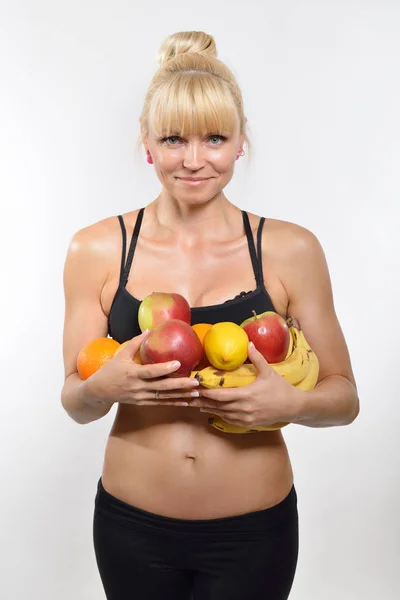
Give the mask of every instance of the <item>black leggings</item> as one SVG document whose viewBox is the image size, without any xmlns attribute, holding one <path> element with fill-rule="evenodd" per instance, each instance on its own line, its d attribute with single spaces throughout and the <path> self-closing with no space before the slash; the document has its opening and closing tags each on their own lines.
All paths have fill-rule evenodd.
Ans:
<svg viewBox="0 0 400 600">
<path fill-rule="evenodd" d="M 211 519 L 191 520 L 171 518 L 139 509 L 116 498 L 106 491 L 100 477 L 95 503 L 93 530 L 95 555 L 107 600 L 286 600 L 290 593 L 297 565 L 298 551 L 298 526 L 297 495 L 294 485 L 287 497 L 277 505 L 266 509 L 235 516 Z"/>
</svg>

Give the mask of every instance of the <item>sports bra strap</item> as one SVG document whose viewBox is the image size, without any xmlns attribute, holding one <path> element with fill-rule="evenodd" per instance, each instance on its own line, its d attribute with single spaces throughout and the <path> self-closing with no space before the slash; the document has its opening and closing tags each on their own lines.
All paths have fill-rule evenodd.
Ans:
<svg viewBox="0 0 400 600">
<path fill-rule="evenodd" d="M 262 246 L 261 248 L 262 229 L 266 217 L 261 217 L 259 223 L 257 231 L 257 255 L 255 248 L 254 240 L 247 212 L 242 210 L 243 221 L 248 242 L 249 250 L 257 286 L 264 286 L 262 263 Z M 130 270 L 139 234 L 145 208 L 141 208 L 138 213 L 127 257 L 126 264 L 124 265 L 126 250 L 126 240 L 127 242 L 126 230 L 122 215 L 118 215 L 122 233 L 122 251 L 120 273 L 120 286 L 125 287 L 128 280 Z"/>
<path fill-rule="evenodd" d="M 121 283 L 124 268 L 124 264 L 126 252 L 126 230 L 123 219 L 122 215 L 118 215 L 118 218 L 122 232 L 122 250 L 121 259 L 120 274 L 119 283 Z"/>
<path fill-rule="evenodd" d="M 265 219 L 265 217 L 261 217 L 259 223 L 257 233 L 257 249 L 258 263 L 258 267 L 259 285 L 264 287 L 263 267 L 262 264 L 262 231 Z"/>
<path fill-rule="evenodd" d="M 260 278 L 260 270 L 261 264 L 258 263 L 255 247 L 253 235 L 250 224 L 248 215 L 246 211 L 242 210 L 243 219 L 245 228 L 246 235 L 248 242 L 249 250 L 253 267 L 253 269 L 256 281 L 258 287 L 263 285 L 263 281 L 262 276 Z M 260 252 L 259 248 L 261 244 L 260 228 L 261 222 L 260 220 L 259 228 L 257 234 L 258 252 Z"/>
<path fill-rule="evenodd" d="M 118 218 L 120 222 L 122 232 L 123 242 L 121 262 L 120 279 L 119 285 L 125 287 L 128 280 L 130 270 L 135 249 L 139 234 L 140 227 L 143 219 L 144 208 L 141 208 L 138 213 L 135 225 L 132 236 L 128 254 L 125 266 L 124 265 L 126 250 L 126 230 L 122 216 L 118 214 Z"/>
</svg>

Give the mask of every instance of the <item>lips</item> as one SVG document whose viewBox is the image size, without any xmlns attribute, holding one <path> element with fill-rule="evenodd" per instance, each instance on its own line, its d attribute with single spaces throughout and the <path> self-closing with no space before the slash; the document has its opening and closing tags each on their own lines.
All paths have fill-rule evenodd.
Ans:
<svg viewBox="0 0 400 600">
<path fill-rule="evenodd" d="M 187 178 L 183 177 L 179 179 L 181 179 L 185 181 L 194 182 L 200 181 L 204 181 L 210 178 Z"/>
<path fill-rule="evenodd" d="M 195 180 L 186 178 L 178 178 L 178 180 L 180 180 L 182 184 L 187 186 L 188 187 L 196 188 L 201 186 L 208 182 L 211 178 L 204 178 L 199 180 Z"/>
</svg>

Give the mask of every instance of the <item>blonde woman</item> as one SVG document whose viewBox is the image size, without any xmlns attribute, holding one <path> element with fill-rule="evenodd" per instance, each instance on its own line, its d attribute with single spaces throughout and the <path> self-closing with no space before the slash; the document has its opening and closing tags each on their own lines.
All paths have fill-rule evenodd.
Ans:
<svg viewBox="0 0 400 600">
<path fill-rule="evenodd" d="M 334 308 L 330 280 L 324 253 L 315 235 L 300 225 L 250 214 L 231 203 L 223 192 L 246 145 L 250 148 L 241 92 L 230 70 L 218 60 L 213 37 L 203 32 L 179 32 L 167 38 L 161 46 L 158 69 L 149 87 L 140 120 L 140 140 L 162 186 L 157 199 L 124 215 L 112 216 L 78 231 L 72 238 L 65 263 L 64 281 L 66 305 L 64 335 L 65 383 L 62 392 L 62 405 L 73 420 L 82 425 L 104 417 L 116 403 L 118 409 L 108 440 L 96 497 L 93 528 L 95 556 L 108 600 L 285 600 L 290 594 L 298 560 L 298 513 L 293 471 L 282 431 L 233 434 L 221 432 L 208 423 L 210 412 L 231 423 L 249 427 L 284 421 L 317 427 L 349 425 L 358 415 L 358 397 L 347 348 Z M 139 301 L 154 291 L 181 293 L 191 305 L 192 323 L 241 322 L 253 314 L 273 310 L 285 318 L 290 314 L 298 319 L 320 362 L 320 377 L 316 390 L 301 393 L 276 373 L 256 350 L 249 348 L 250 358 L 260 373 L 255 383 L 239 389 L 199 390 L 193 377 L 168 377 L 180 367 L 171 363 L 143 365 L 131 361 L 146 335 L 138 326 Z M 76 369 L 77 354 L 88 341 L 108 334 L 121 343 L 131 340 L 122 351 L 86 381 L 81 381 Z"/>
</svg>

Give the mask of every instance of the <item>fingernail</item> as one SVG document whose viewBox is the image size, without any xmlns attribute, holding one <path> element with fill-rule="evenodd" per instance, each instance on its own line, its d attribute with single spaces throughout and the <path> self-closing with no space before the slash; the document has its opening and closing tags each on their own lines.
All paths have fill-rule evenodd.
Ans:
<svg viewBox="0 0 400 600">
<path fill-rule="evenodd" d="M 199 397 L 199 391 L 195 390 L 197 391 L 194 391 L 190 392 L 190 396 L 193 397 Z"/>
<path fill-rule="evenodd" d="M 172 368 L 179 368 L 181 365 L 182 364 L 178 361 L 174 361 L 171 365 Z"/>
<path fill-rule="evenodd" d="M 200 383 L 197 379 L 193 378 L 190 383 L 191 383 L 192 386 L 196 386 L 200 385 Z"/>
</svg>

